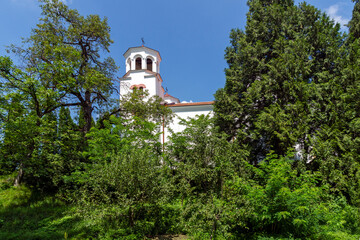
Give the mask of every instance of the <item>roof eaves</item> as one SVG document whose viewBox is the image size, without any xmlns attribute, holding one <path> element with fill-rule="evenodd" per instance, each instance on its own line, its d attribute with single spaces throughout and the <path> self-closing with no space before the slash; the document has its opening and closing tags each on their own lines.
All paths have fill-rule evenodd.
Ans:
<svg viewBox="0 0 360 240">
<path fill-rule="evenodd" d="M 205 102 L 201 102 L 185 103 L 179 103 L 171 105 L 168 106 L 170 107 L 175 107 L 190 106 L 194 106 L 209 105 L 213 105 L 214 103 L 214 101 L 209 101 Z"/>
<path fill-rule="evenodd" d="M 126 53 L 131 49 L 138 48 L 143 48 L 148 49 L 154 51 L 159 55 L 160 61 L 162 60 L 161 56 L 159 52 L 159 51 L 156 50 L 148 47 L 142 46 L 139 46 L 135 47 L 131 47 L 127 49 L 123 55 L 125 58 Z"/>
</svg>

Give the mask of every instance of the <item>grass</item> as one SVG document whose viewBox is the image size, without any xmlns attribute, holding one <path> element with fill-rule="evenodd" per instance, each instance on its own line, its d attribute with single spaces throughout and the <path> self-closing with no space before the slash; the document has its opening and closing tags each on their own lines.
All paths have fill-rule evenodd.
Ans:
<svg viewBox="0 0 360 240">
<path fill-rule="evenodd" d="M 26 204 L 29 200 L 31 198 L 32 192 L 30 189 L 25 186 L 20 186 L 18 187 L 11 187 L 7 189 L 0 191 L 0 209 L 3 208 L 8 208 L 14 206 L 18 206 Z"/>
<path fill-rule="evenodd" d="M 71 208 L 63 203 L 51 197 L 47 197 L 43 199 L 25 204 L 7 207 L 2 207 L 0 210 L 0 239 L 29 239 L 27 240 L 36 239 L 64 239 L 65 232 L 69 236 L 68 239 L 73 238 L 70 236 L 76 236 L 83 232 L 83 229 L 79 228 L 80 221 L 75 215 L 71 215 Z M 17 189 L 12 191 L 17 191 L 21 192 L 23 189 Z"/>
<path fill-rule="evenodd" d="M 0 239 L 16 240 L 55 239 L 80 239 L 86 239 L 86 233 L 89 232 L 86 226 L 86 222 L 82 221 L 74 214 L 75 208 L 51 196 L 44 196 L 37 192 L 25 186 L 13 187 L 9 176 L 2 176 L 0 179 Z"/>
<path fill-rule="evenodd" d="M 0 181 L 0 239 L 9 240 L 38 240 L 49 239 L 53 240 L 60 239 L 71 239 L 75 240 L 80 239 L 139 239 L 139 235 L 127 233 L 125 230 L 114 228 L 109 229 L 94 221 L 81 218 L 77 213 L 76 206 L 65 203 L 52 196 L 44 196 L 37 192 L 25 186 L 17 187 L 8 186 L 5 190 Z M 150 239 L 158 239 L 177 240 L 188 239 L 183 235 L 161 235 Z M 125 237 L 123 234 L 131 234 Z M 119 235 L 116 233 L 124 233 Z"/>
</svg>

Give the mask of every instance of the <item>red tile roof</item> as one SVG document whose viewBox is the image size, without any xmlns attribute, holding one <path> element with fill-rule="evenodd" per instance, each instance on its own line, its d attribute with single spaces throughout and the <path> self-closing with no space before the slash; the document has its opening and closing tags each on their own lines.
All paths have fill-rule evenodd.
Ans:
<svg viewBox="0 0 360 240">
<path fill-rule="evenodd" d="M 169 104 L 164 104 L 167 105 L 170 107 L 174 107 L 189 106 L 193 106 L 208 105 L 213 105 L 214 103 L 214 101 L 210 101 L 206 102 L 199 102 L 185 103 Z"/>
</svg>

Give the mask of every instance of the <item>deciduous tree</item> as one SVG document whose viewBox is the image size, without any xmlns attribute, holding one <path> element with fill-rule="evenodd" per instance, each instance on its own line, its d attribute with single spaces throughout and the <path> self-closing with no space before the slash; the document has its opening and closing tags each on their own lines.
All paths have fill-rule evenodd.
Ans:
<svg viewBox="0 0 360 240">
<path fill-rule="evenodd" d="M 52 114 L 60 107 L 79 106 L 82 110 L 84 124 L 80 130 L 86 135 L 92 125 L 92 118 L 94 109 L 111 103 L 110 99 L 114 86 L 114 74 L 117 68 L 112 58 L 102 54 L 109 52 L 109 47 L 112 42 L 110 38 L 110 30 L 106 18 L 102 19 L 97 15 L 82 16 L 75 10 L 69 9 L 62 1 L 54 0 L 40 0 L 42 11 L 42 17 L 39 24 L 34 28 L 30 37 L 25 39 L 22 47 L 10 46 L 8 50 L 19 57 L 19 65 L 15 65 L 9 57 L 0 57 L 0 85 L 1 91 L 6 93 L 6 98 L 10 105 L 16 96 L 21 96 L 20 106 L 28 112 L 20 118 L 30 117 L 26 120 L 33 122 L 37 128 L 41 129 L 47 115 Z M 30 133 L 28 137 L 19 137 L 17 142 L 25 144 L 30 151 L 23 160 L 35 154 L 43 146 L 40 142 L 42 131 L 31 131 L 30 124 L 27 131 L 22 132 L 22 134 Z M 21 164 L 16 167 L 19 171 L 19 180 L 24 172 Z M 16 118 L 4 123 L 10 125 L 11 121 L 18 121 Z"/>
</svg>

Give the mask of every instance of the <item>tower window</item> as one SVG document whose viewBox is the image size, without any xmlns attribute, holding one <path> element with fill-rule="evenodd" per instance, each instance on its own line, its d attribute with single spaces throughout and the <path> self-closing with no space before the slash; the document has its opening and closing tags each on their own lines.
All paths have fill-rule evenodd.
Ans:
<svg viewBox="0 0 360 240">
<path fill-rule="evenodd" d="M 132 85 L 130 88 L 131 90 L 135 88 L 141 90 L 142 91 L 147 87 L 143 84 L 138 84 L 140 85 Z"/>
<path fill-rule="evenodd" d="M 136 70 L 141 70 L 142 68 L 142 62 L 140 57 L 139 57 L 137 58 L 136 59 Z"/>
<path fill-rule="evenodd" d="M 149 58 L 147 58 L 147 70 L 152 71 L 154 71 L 152 69 L 153 61 Z"/>
</svg>

